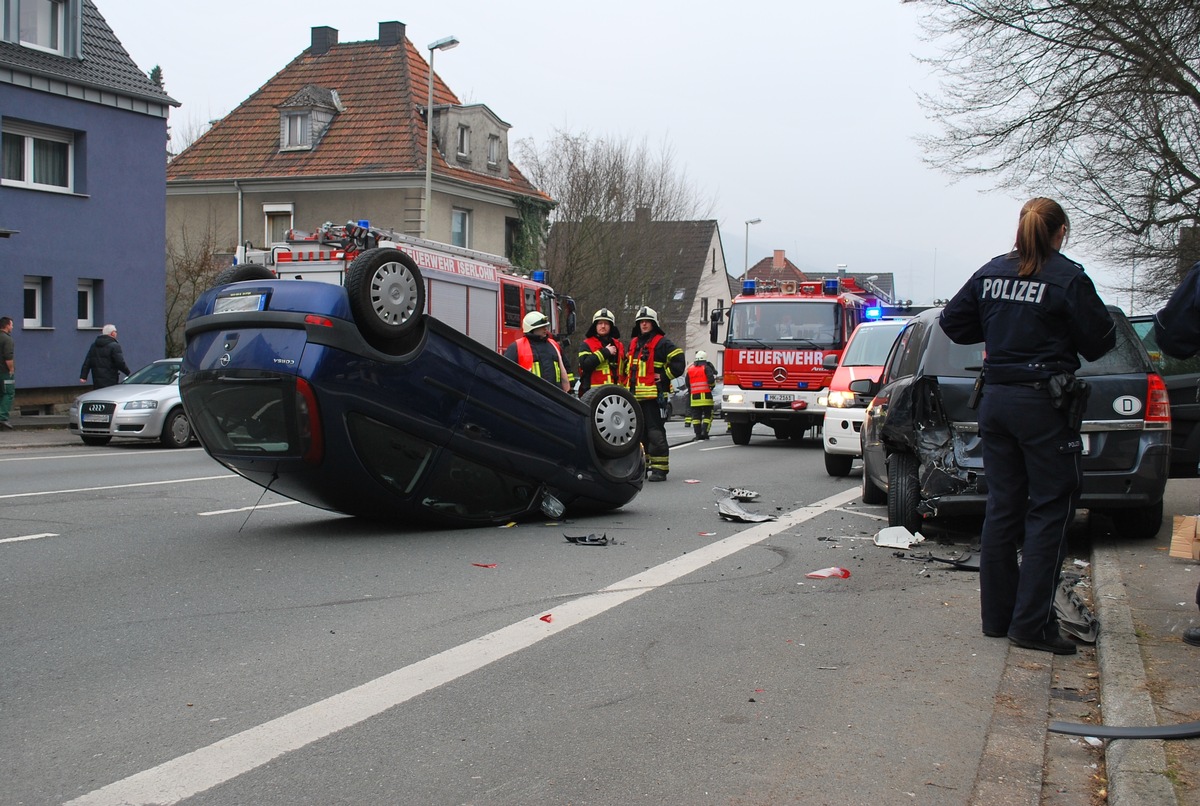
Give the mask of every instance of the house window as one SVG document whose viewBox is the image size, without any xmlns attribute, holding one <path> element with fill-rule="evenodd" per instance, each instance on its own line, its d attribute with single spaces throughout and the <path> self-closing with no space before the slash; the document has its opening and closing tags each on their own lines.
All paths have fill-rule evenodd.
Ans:
<svg viewBox="0 0 1200 806">
<path fill-rule="evenodd" d="M 0 182 L 6 185 L 53 191 L 71 191 L 73 187 L 74 137 L 70 132 L 5 122 L 0 136 L 2 153 L 0 160 Z"/>
<path fill-rule="evenodd" d="M 309 112 L 288 114 L 285 117 L 284 148 L 308 148 L 311 144 L 311 116 Z"/>
<path fill-rule="evenodd" d="M 469 246 L 470 231 L 470 211 L 458 208 L 452 209 L 451 236 L 451 244 L 464 248 Z"/>
<path fill-rule="evenodd" d="M 498 136 L 494 135 L 489 135 L 488 142 L 487 161 L 489 166 L 496 166 L 500 158 L 500 140 Z"/>
<path fill-rule="evenodd" d="M 709 317 L 709 307 L 707 298 L 701 298 L 700 323 L 707 324 Z"/>
<path fill-rule="evenodd" d="M 84 329 L 95 327 L 95 281 L 88 279 L 81 279 L 78 284 L 77 291 L 77 328 Z"/>
<path fill-rule="evenodd" d="M 25 276 L 24 281 L 23 310 L 23 328 L 35 328 L 48 327 L 50 323 L 44 311 L 43 301 L 48 293 L 49 278 L 32 276 Z"/>
<path fill-rule="evenodd" d="M 469 156 L 470 150 L 470 130 L 468 126 L 459 125 L 457 132 L 457 156 L 462 157 Z"/>
<path fill-rule="evenodd" d="M 59 55 L 65 55 L 65 32 L 66 4 L 65 0 L 18 0 L 16 6 L 18 10 L 18 40 L 21 45 Z"/>
<path fill-rule="evenodd" d="M 288 233 L 294 226 L 294 205 L 290 203 L 263 203 L 265 231 L 265 242 L 269 244 L 286 241 Z"/>
</svg>

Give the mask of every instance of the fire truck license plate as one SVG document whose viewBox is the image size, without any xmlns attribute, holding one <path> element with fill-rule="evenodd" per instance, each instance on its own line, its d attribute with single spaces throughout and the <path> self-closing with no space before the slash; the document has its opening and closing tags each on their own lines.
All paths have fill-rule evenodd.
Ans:
<svg viewBox="0 0 1200 806">
<path fill-rule="evenodd" d="M 794 396 L 790 394 L 766 394 L 766 402 L 793 402 Z"/>
<path fill-rule="evenodd" d="M 106 424 L 110 422 L 110 417 L 106 414 L 83 414 L 83 422 Z"/>
</svg>

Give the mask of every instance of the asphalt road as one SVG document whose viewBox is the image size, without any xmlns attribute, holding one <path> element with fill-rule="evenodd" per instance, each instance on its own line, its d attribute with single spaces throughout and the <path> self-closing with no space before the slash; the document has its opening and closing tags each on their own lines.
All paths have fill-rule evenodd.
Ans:
<svg viewBox="0 0 1200 806">
<path fill-rule="evenodd" d="M 858 501 L 858 476 L 833 480 L 824 473 L 819 443 L 779 441 L 758 432 L 750 446 L 735 447 L 726 436 L 674 448 L 668 482 L 650 485 L 622 511 L 566 523 L 525 522 L 512 528 L 432 531 L 363 522 L 286 501 L 228 473 L 198 449 L 171 451 L 140 445 L 12 450 L 0 455 L 0 615 L 5 623 L 0 661 L 0 803 L 85 803 L 490 804 L 967 803 L 977 782 L 1010 647 L 979 634 L 977 575 L 899 557 L 870 543 L 885 514 Z M 716 513 L 714 486 L 741 486 L 761 492 L 746 509 L 779 517 L 761 524 L 725 522 Z M 575 547 L 564 536 L 606 534 L 608 547 Z M 811 579 L 805 574 L 828 566 L 849 569 L 850 578 Z M 681 424 L 670 424 L 673 444 L 687 439 Z"/>
</svg>

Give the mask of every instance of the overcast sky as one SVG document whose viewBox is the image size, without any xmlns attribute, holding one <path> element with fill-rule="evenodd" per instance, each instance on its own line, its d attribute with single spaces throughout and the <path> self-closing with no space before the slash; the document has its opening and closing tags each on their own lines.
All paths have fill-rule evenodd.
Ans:
<svg viewBox="0 0 1200 806">
<path fill-rule="evenodd" d="M 917 8 L 892 0 L 744 0 L 740 4 L 710 0 L 610 0 L 588 4 L 558 0 L 459 0 L 453 3 L 304 0 L 95 0 L 102 14 L 140 68 L 162 67 L 167 92 L 183 105 L 172 112 L 172 128 L 196 127 L 231 111 L 309 45 L 313 25 L 338 28 L 340 42 L 377 39 L 379 21 L 400 20 L 419 49 L 449 34 L 461 39 L 460 47 L 437 54 L 434 68 L 464 103 L 484 103 L 511 126 L 510 143 L 527 138 L 545 144 L 557 129 L 600 137 L 644 139 L 654 152 L 669 142 L 678 166 L 713 205 L 730 271 L 739 275 L 746 259 L 746 219 L 763 219 L 748 230 L 750 265 L 780 249 L 806 273 L 835 272 L 838 263 L 855 272 L 893 272 L 899 295 L 921 303 L 949 296 L 987 259 L 1011 249 L 1021 199 L 991 191 L 984 181 L 951 182 L 947 176 L 925 165 L 914 137 L 932 130 L 917 102 L 917 91 L 934 91 L 937 78 L 913 58 L 933 47 L 920 39 Z M 1106 299 L 1127 309 L 1129 301 L 1104 287 L 1116 277 L 1087 251 L 1084 233 L 1065 252 L 1086 265 Z"/>
</svg>

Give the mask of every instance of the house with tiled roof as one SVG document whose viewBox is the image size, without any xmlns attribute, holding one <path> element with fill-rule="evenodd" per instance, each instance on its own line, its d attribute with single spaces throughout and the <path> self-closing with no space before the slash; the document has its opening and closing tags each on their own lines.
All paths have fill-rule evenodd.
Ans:
<svg viewBox="0 0 1200 806">
<path fill-rule="evenodd" d="M 117 323 L 127 362 L 134 368 L 164 356 L 165 173 L 168 112 L 176 103 L 134 63 L 92 0 L 0 0 L 0 129 L 3 157 L 0 161 L 0 230 L 11 235 L 0 240 L 0 314 L 14 319 L 16 407 L 25 413 L 48 412 L 79 394 L 78 370 L 88 349 L 105 323 Z"/>
<path fill-rule="evenodd" d="M 310 45 L 236 108 L 170 162 L 167 174 L 168 238 L 204 228 L 215 229 L 218 243 L 228 252 L 241 243 L 262 246 L 282 239 L 288 229 L 314 230 L 324 223 L 366 219 L 376 226 L 520 260 L 536 254 L 537 243 L 529 244 L 529 232 L 540 233 L 552 200 L 532 185 L 509 159 L 508 124 L 484 104 L 464 104 L 436 73 L 432 74 L 433 104 L 429 104 L 430 67 L 407 36 L 403 22 L 380 22 L 377 40 L 340 43 L 336 28 L 313 27 Z M 425 221 L 426 156 L 430 154 L 431 212 Z"/>
<path fill-rule="evenodd" d="M 709 341 L 710 312 L 726 306 L 734 294 L 735 282 L 728 274 L 718 223 L 714 220 L 676 221 L 655 221 L 647 208 L 638 208 L 632 220 L 604 222 L 592 219 L 579 222 L 556 222 L 551 229 L 544 257 L 552 283 L 575 296 L 580 314 L 580 331 L 586 331 L 597 308 L 610 308 L 616 315 L 621 336 L 626 340 L 633 334 L 633 318 L 640 306 L 647 305 L 657 311 L 660 325 L 675 344 L 685 350 L 689 363 L 697 350 L 704 350 L 719 370 L 723 348 Z"/>
<path fill-rule="evenodd" d="M 847 272 L 844 266 L 839 266 L 829 272 L 804 272 L 786 256 L 785 250 L 779 249 L 773 251 L 772 256 L 759 261 L 747 270 L 746 277 L 761 283 L 781 283 L 787 281 L 799 282 L 809 280 L 822 280 L 827 278 L 852 279 L 858 288 L 866 290 L 870 295 L 884 304 L 890 304 L 895 300 L 894 275 L 890 272 Z"/>
</svg>

